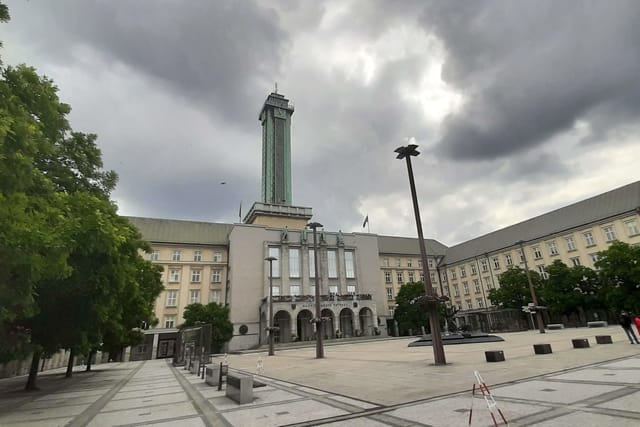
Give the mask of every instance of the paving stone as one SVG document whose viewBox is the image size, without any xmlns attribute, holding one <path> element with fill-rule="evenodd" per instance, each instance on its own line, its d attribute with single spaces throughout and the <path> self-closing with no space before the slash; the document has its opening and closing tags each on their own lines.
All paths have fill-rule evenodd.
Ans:
<svg viewBox="0 0 640 427">
<path fill-rule="evenodd" d="M 310 400 L 297 401 L 284 404 L 275 404 L 267 406 L 262 406 L 245 409 L 241 411 L 229 411 L 222 414 L 227 421 L 235 426 L 255 426 L 266 427 L 310 421 L 345 414 L 348 412 L 325 404 Z"/>
</svg>

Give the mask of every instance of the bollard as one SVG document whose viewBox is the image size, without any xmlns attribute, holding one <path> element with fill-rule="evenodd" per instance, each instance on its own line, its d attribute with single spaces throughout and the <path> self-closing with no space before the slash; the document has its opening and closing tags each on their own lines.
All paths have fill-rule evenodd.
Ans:
<svg viewBox="0 0 640 427">
<path fill-rule="evenodd" d="M 219 392 L 222 388 L 222 368 L 223 364 L 224 363 L 220 362 L 219 367 L 220 367 L 219 371 L 219 375 L 218 390 Z"/>
</svg>

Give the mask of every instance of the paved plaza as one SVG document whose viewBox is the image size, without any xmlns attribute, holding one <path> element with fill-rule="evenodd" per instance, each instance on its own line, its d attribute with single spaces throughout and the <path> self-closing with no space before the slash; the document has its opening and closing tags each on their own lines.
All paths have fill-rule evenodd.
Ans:
<svg viewBox="0 0 640 427">
<path fill-rule="evenodd" d="M 225 391 L 207 385 L 199 377 L 163 360 L 96 365 L 93 373 L 77 372 L 72 379 L 63 379 L 61 370 L 42 374 L 39 380 L 40 392 L 23 393 L 25 377 L 0 380 L 0 426 L 270 426 L 291 425 L 370 426 L 468 426 L 472 406 L 471 426 L 493 425 L 487 403 L 480 394 L 474 399 L 471 392 L 475 380 L 474 371 L 479 371 L 499 408 L 511 425 L 560 426 L 640 426 L 640 345 L 630 345 L 621 328 L 617 327 L 557 330 L 543 335 L 533 331 L 501 334 L 505 342 L 445 346 L 448 366 L 434 366 L 432 347 L 406 347 L 414 339 L 402 338 L 327 345 L 324 360 L 315 360 L 315 347 L 276 349 L 276 356 L 268 357 L 264 351 L 227 356 L 231 371 L 250 373 L 267 386 L 255 388 L 253 403 L 239 405 L 225 396 Z M 504 350 L 505 362 L 487 363 L 483 353 L 488 350 Z M 551 343 L 553 354 L 534 355 L 532 344 Z M 590 348 L 573 349 L 572 338 L 588 338 Z M 595 335 L 612 335 L 613 344 L 596 344 Z M 258 360 L 263 360 L 263 373 L 256 375 Z M 501 422 L 500 413 L 494 411 L 497 420 Z"/>
</svg>

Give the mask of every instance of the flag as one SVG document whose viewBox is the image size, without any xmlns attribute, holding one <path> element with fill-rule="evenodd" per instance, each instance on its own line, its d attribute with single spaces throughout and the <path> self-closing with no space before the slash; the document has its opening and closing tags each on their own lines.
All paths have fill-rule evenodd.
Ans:
<svg viewBox="0 0 640 427">
<path fill-rule="evenodd" d="M 367 215 L 364 220 L 362 227 L 365 228 L 369 221 L 368 215 Z"/>
</svg>

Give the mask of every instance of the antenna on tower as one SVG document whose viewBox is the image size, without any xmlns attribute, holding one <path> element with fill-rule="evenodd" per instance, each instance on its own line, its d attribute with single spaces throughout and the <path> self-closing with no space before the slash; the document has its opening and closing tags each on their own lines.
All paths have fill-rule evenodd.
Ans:
<svg viewBox="0 0 640 427">
<path fill-rule="evenodd" d="M 278 86 L 276 81 L 275 84 L 275 88 L 274 93 L 277 94 L 278 92 Z"/>
</svg>

